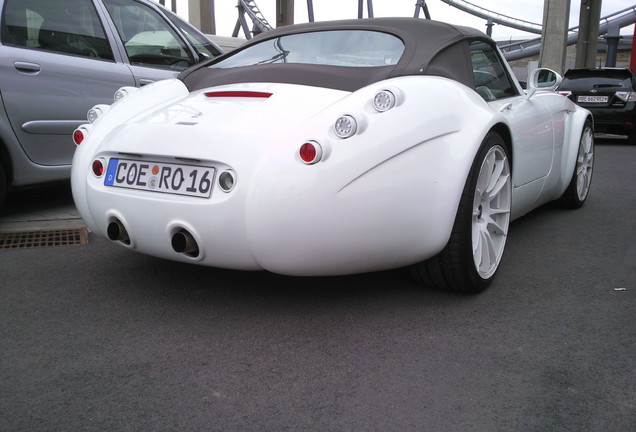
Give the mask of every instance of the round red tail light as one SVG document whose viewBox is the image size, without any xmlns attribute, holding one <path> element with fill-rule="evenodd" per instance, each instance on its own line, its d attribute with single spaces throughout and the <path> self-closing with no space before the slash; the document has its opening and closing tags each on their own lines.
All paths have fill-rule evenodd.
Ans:
<svg viewBox="0 0 636 432">
<path fill-rule="evenodd" d="M 79 145 L 83 142 L 84 138 L 84 134 L 80 129 L 76 129 L 73 133 L 73 140 L 76 145 Z"/>
<path fill-rule="evenodd" d="M 92 170 L 95 176 L 100 177 L 104 174 L 104 165 L 102 161 L 103 160 L 97 159 L 93 161 L 92 166 Z"/>
<path fill-rule="evenodd" d="M 318 143 L 312 141 L 304 144 L 300 147 L 299 154 L 301 161 L 306 164 L 314 164 L 320 161 L 322 157 L 322 149 Z"/>
</svg>

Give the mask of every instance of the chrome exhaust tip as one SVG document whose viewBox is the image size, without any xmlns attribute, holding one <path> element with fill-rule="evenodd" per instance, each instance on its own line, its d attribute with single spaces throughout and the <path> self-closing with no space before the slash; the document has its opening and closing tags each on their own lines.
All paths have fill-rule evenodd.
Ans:
<svg viewBox="0 0 636 432">
<path fill-rule="evenodd" d="M 185 254 L 192 257 L 195 257 L 199 255 L 199 248 L 197 243 L 191 233 L 184 229 L 181 229 L 172 236 L 171 243 L 173 250 L 178 253 Z"/>
<path fill-rule="evenodd" d="M 122 243 L 126 245 L 130 245 L 130 238 L 124 226 L 118 219 L 115 219 L 109 223 L 107 227 L 107 234 L 108 238 L 112 241 L 117 241 Z"/>
</svg>

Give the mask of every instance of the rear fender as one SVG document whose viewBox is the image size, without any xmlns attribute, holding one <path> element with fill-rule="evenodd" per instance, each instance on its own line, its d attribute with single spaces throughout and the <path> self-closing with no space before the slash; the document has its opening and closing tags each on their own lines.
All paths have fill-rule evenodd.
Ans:
<svg viewBox="0 0 636 432">
<path fill-rule="evenodd" d="M 557 181 L 558 183 L 554 190 L 556 191 L 554 199 L 559 197 L 564 193 L 571 181 L 575 168 L 577 160 L 580 140 L 585 122 L 589 119 L 593 123 L 593 118 L 589 111 L 583 108 L 577 106 L 568 116 L 567 134 L 565 139 L 561 157 L 560 175 Z"/>
</svg>

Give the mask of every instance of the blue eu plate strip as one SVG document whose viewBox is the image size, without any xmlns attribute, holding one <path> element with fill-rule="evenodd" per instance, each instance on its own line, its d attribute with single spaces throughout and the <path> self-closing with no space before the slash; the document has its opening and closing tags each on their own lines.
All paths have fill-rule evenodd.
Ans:
<svg viewBox="0 0 636 432">
<path fill-rule="evenodd" d="M 109 162 L 108 168 L 106 174 L 104 184 L 108 186 L 112 186 L 114 183 L 115 177 L 117 170 L 119 159 L 111 158 Z"/>
</svg>

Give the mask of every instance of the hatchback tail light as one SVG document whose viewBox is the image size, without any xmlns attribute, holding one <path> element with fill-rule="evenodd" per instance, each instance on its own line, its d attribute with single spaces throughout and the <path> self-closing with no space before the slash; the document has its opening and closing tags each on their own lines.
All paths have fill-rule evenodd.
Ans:
<svg viewBox="0 0 636 432">
<path fill-rule="evenodd" d="M 625 102 L 632 102 L 636 101 L 636 92 L 617 92 L 616 91 L 615 96 Z"/>
</svg>

